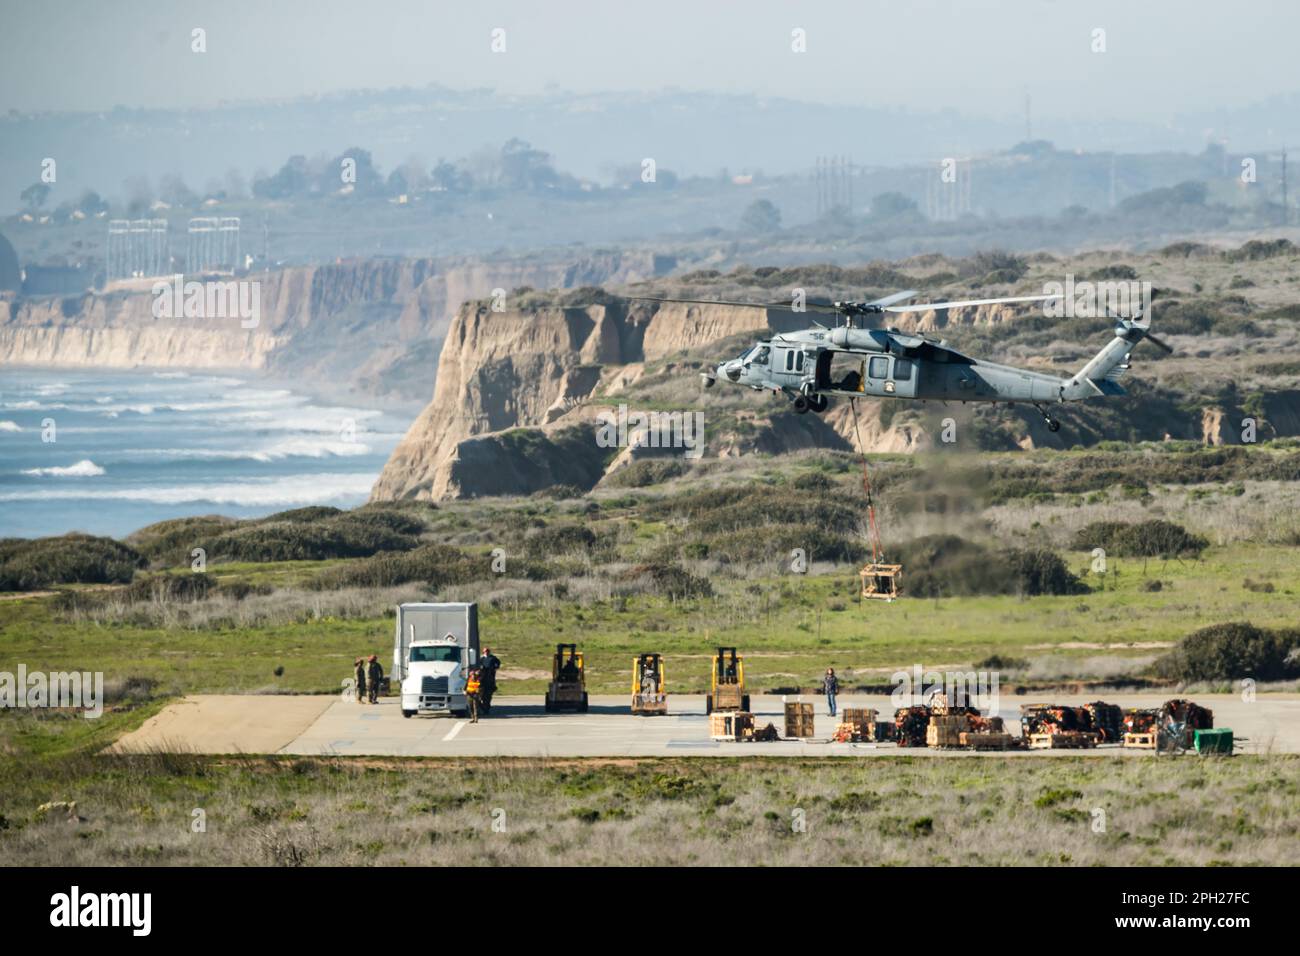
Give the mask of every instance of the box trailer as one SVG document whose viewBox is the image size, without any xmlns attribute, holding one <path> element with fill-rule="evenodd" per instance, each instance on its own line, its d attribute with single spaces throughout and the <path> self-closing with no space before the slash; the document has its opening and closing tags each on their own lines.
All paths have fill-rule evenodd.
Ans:
<svg viewBox="0 0 1300 956">
<path fill-rule="evenodd" d="M 468 712 L 465 685 L 469 668 L 478 664 L 480 649 L 476 603 L 411 603 L 397 606 L 392 677 L 400 682 L 402 715 L 409 718 L 415 715 L 445 712 L 464 717 Z"/>
</svg>

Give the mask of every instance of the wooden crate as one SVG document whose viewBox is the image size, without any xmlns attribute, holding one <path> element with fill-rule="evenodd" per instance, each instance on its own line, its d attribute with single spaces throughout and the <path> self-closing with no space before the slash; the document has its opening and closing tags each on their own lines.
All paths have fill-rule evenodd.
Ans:
<svg viewBox="0 0 1300 956">
<path fill-rule="evenodd" d="M 961 735 L 969 730 L 969 721 L 966 715 L 953 715 L 941 714 L 931 716 L 927 729 L 927 746 L 936 747 L 954 747 L 961 746 Z"/>
<path fill-rule="evenodd" d="M 871 708 L 843 708 L 840 713 L 842 722 L 852 724 L 861 728 L 861 727 L 872 724 L 876 721 L 877 711 Z"/>
<path fill-rule="evenodd" d="M 1009 749 L 1012 745 L 1012 738 L 1010 734 L 1003 732 L 962 732 L 959 736 L 960 745 L 966 747 L 977 750 L 1002 750 Z"/>
<path fill-rule="evenodd" d="M 814 708 L 812 703 L 798 702 L 786 702 L 784 707 L 785 725 L 785 738 L 806 738 L 814 736 L 815 732 Z"/>
<path fill-rule="evenodd" d="M 1157 734 L 1153 732 L 1145 733 L 1125 733 L 1123 739 L 1122 746 L 1128 748 L 1149 749 L 1156 750 L 1157 742 Z"/>
<path fill-rule="evenodd" d="M 865 566 L 860 572 L 862 587 L 861 596 L 865 598 L 892 601 L 902 593 L 901 584 L 901 565 L 894 564 L 875 563 Z"/>
<path fill-rule="evenodd" d="M 754 715 L 748 712 L 732 711 L 730 712 L 716 712 L 709 715 L 710 721 L 710 737 L 714 740 L 737 741 L 751 739 L 754 733 Z"/>
</svg>

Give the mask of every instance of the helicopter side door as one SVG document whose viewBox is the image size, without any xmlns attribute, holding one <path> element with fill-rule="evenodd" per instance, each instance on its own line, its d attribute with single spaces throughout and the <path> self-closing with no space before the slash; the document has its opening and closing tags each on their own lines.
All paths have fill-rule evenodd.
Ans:
<svg viewBox="0 0 1300 956">
<path fill-rule="evenodd" d="M 772 352 L 772 362 L 770 372 L 772 379 L 779 385 L 796 389 L 803 382 L 806 358 L 802 347 L 775 346 Z"/>
</svg>

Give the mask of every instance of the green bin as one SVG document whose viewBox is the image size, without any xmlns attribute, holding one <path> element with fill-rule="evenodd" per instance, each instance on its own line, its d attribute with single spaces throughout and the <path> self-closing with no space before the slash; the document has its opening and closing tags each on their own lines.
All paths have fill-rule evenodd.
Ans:
<svg viewBox="0 0 1300 956">
<path fill-rule="evenodd" d="M 1214 729 L 1199 729 L 1194 732 L 1194 744 L 1197 754 L 1231 754 L 1233 750 L 1233 731 L 1228 728 L 1218 728 Z"/>
</svg>

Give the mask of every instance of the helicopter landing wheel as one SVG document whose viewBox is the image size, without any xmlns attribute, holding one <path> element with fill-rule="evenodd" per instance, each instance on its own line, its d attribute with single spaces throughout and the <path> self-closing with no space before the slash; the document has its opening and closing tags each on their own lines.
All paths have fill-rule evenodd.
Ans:
<svg viewBox="0 0 1300 956">
<path fill-rule="evenodd" d="M 804 395 L 799 394 L 792 400 L 794 411 L 798 414 L 803 414 L 809 411 L 810 406 L 809 401 Z"/>
<path fill-rule="evenodd" d="M 809 409 L 818 415 L 826 411 L 829 405 L 829 400 L 827 396 L 823 395 L 816 395 L 808 399 Z"/>
</svg>

